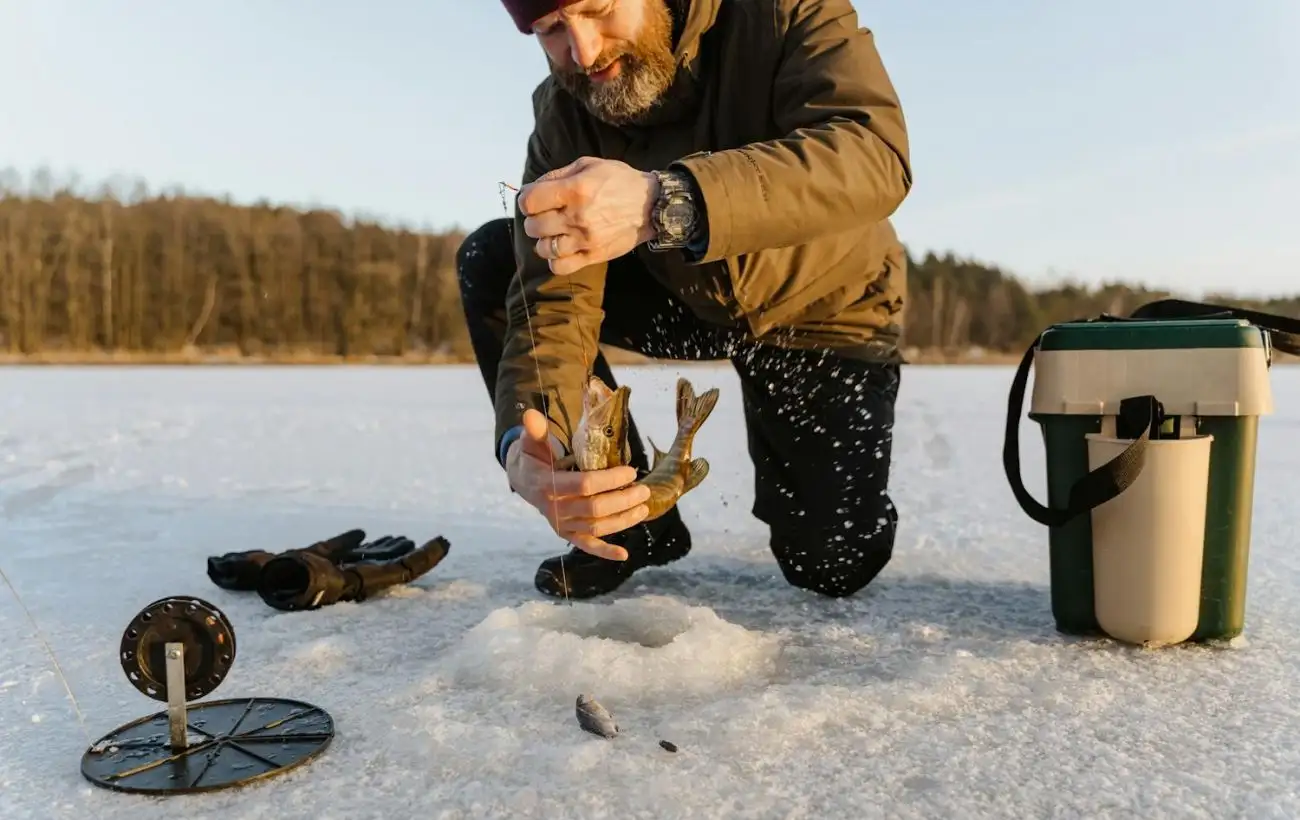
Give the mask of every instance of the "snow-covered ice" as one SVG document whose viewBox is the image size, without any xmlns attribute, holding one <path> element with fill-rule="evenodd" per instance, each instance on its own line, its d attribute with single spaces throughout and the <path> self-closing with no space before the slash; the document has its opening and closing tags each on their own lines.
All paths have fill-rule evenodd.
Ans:
<svg viewBox="0 0 1300 820">
<path fill-rule="evenodd" d="M 1018 510 L 1001 469 L 1001 446 L 1010 368 L 907 368 L 899 406 L 893 489 L 903 519 L 894 562 L 868 590 L 849 600 L 826 600 L 785 585 L 750 512 L 752 489 L 736 380 L 728 366 L 622 369 L 643 434 L 670 437 L 673 378 L 687 372 L 699 390 L 718 384 L 723 398 L 696 443 L 713 472 L 682 504 L 697 547 L 678 565 L 644 572 L 607 601 L 554 604 L 532 590 L 535 564 L 561 546 L 536 514 L 508 492 L 492 456 L 488 399 L 475 368 L 0 368 L 0 561 L 53 647 L 86 718 L 83 727 L 15 598 L 0 588 L 0 818 L 89 818 L 788 817 L 1300 817 L 1300 570 L 1294 490 L 1300 483 L 1300 367 L 1273 370 L 1277 413 L 1262 422 L 1246 637 L 1229 646 L 1145 650 L 1057 635 L 1049 611 L 1046 532 Z M 239 635 L 235 667 L 213 697 L 284 696 L 314 702 L 334 715 L 338 735 L 323 757 L 289 774 L 240 790 L 159 800 L 98 790 L 80 777 L 79 758 L 87 744 L 120 724 L 162 708 L 130 687 L 115 657 L 122 629 L 143 604 L 171 594 L 199 595 L 225 610 Z M 289 615 L 209 583 L 204 557 L 235 549 L 299 547 L 351 528 L 451 539 L 451 555 L 427 577 L 375 600 Z M 610 709 L 622 731 L 610 741 L 580 731 L 573 714 L 576 696 L 586 690 Z M 1035 425 L 1022 423 L 1026 484 L 1042 500 L 1042 452 Z"/>
</svg>

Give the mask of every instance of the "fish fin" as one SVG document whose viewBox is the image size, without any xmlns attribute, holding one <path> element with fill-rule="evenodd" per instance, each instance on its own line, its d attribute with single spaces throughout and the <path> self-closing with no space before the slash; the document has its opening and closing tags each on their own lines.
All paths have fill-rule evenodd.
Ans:
<svg viewBox="0 0 1300 820">
<path fill-rule="evenodd" d="M 691 384 L 684 378 L 679 378 L 677 385 L 677 418 L 679 430 L 693 435 L 697 432 L 716 406 L 719 395 L 718 388 L 712 388 L 697 397 Z"/>
<path fill-rule="evenodd" d="M 683 494 L 699 486 L 708 474 L 709 470 L 709 464 L 707 460 L 703 458 L 697 458 L 692 460 L 689 471 L 685 478 L 683 489 Z"/>
<path fill-rule="evenodd" d="M 689 412 L 689 408 L 695 399 L 693 387 L 688 380 L 683 377 L 679 377 L 676 383 L 676 420 L 680 426 L 685 415 Z"/>
<path fill-rule="evenodd" d="M 651 439 L 647 435 L 647 440 L 649 441 L 652 451 L 652 455 L 651 472 L 659 465 L 661 461 L 667 458 L 667 453 L 660 451 Z"/>
<path fill-rule="evenodd" d="M 556 460 L 554 464 L 554 469 L 559 470 L 573 470 L 576 466 L 576 454 L 568 454 Z"/>
</svg>

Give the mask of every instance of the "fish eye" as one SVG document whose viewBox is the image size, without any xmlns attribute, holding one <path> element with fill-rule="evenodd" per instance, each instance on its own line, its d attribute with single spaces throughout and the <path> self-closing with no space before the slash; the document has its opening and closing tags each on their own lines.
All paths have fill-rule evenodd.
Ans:
<svg viewBox="0 0 1300 820">
<path fill-rule="evenodd" d="M 603 432 L 606 437 L 612 438 L 614 434 L 614 430 L 612 425 L 605 427 Z"/>
</svg>

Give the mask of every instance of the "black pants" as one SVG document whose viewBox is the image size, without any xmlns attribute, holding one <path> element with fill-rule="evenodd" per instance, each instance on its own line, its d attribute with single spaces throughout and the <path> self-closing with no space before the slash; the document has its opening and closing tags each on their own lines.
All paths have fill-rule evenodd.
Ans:
<svg viewBox="0 0 1300 820">
<path fill-rule="evenodd" d="M 868 584 L 891 558 L 898 516 L 888 493 L 894 411 L 900 376 L 897 365 L 872 364 L 837 356 L 831 351 L 797 351 L 756 344 L 735 331 L 703 323 L 629 255 L 610 263 L 603 305 L 606 315 L 600 334 L 601 343 L 658 358 L 678 360 L 730 360 L 739 376 L 755 490 L 754 515 L 770 527 L 770 548 L 789 583 L 828 595 L 850 595 Z M 509 220 L 489 221 L 467 237 L 458 251 L 457 268 L 464 310 L 476 356 L 489 396 L 493 395 L 505 326 L 505 298 L 515 267 Z M 633 422 L 630 435 L 634 466 L 648 469 L 645 448 Z M 613 387 L 617 384 L 602 354 L 594 362 L 595 373 Z"/>
</svg>

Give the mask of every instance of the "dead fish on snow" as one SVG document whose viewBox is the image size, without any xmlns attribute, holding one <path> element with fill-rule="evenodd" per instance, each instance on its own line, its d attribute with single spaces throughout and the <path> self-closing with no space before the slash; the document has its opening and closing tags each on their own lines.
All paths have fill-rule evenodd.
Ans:
<svg viewBox="0 0 1300 820">
<path fill-rule="evenodd" d="M 577 697 L 576 704 L 576 717 L 581 728 L 588 732 L 607 738 L 612 738 L 618 734 L 619 728 L 610 713 L 590 695 L 582 694 Z"/>
</svg>

